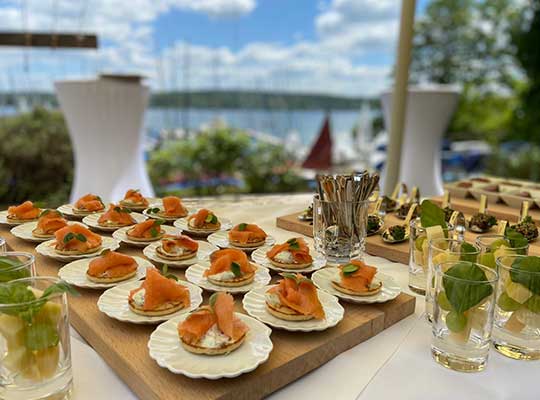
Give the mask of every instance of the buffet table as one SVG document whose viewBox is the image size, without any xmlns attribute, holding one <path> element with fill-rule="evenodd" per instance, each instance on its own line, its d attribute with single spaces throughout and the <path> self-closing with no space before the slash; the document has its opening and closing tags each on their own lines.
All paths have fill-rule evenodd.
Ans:
<svg viewBox="0 0 540 400">
<path fill-rule="evenodd" d="M 422 316 L 424 309 L 423 299 L 418 298 L 415 314 L 387 329 L 373 338 L 343 353 L 321 367 L 270 396 L 275 399 L 307 398 L 320 399 L 332 398 L 341 399 L 374 399 L 378 398 L 427 399 L 435 399 L 478 398 L 504 399 L 519 395 L 520 399 L 536 399 L 538 396 L 534 379 L 540 371 L 540 362 L 519 362 L 508 359 L 492 351 L 486 372 L 476 374 L 464 374 L 444 369 L 433 361 L 430 354 L 430 328 Z M 235 222 L 255 222 L 281 242 L 294 234 L 275 227 L 275 217 L 301 210 L 309 203 L 311 195 L 289 195 L 285 196 L 246 196 L 221 199 L 204 199 L 203 204 Z M 133 399 L 137 398 L 101 358 L 74 330 L 72 336 L 72 355 L 75 387 L 73 399 L 78 400 L 115 399 Z M 408 273 L 405 265 L 388 261 L 382 258 L 369 256 L 366 261 L 396 278 L 405 292 L 413 294 L 407 290 Z M 3 227 L 0 236 L 6 231 Z"/>
</svg>

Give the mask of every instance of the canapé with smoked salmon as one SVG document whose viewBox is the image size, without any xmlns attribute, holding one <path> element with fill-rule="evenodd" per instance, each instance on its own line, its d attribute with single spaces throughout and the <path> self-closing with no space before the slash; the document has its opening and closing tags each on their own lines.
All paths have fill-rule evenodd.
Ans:
<svg viewBox="0 0 540 400">
<path fill-rule="evenodd" d="M 129 239 L 133 241 L 144 242 L 148 242 L 155 241 L 160 239 L 164 236 L 165 232 L 161 226 L 164 221 L 151 219 L 150 220 L 144 221 L 135 225 L 131 228 L 126 231 L 126 234 Z"/>
<path fill-rule="evenodd" d="M 45 209 L 40 215 L 36 227 L 32 232 L 32 235 L 38 238 L 53 238 L 56 231 L 68 225 L 68 222 L 59 211 L 50 209 Z"/>
<path fill-rule="evenodd" d="M 93 253 L 99 251 L 102 246 L 102 237 L 92 232 L 81 224 L 72 224 L 64 227 L 55 232 L 55 237 L 56 241 L 55 246 L 55 250 L 58 254 L 65 255 L 77 255 Z"/>
<path fill-rule="evenodd" d="M 172 220 L 185 217 L 188 215 L 188 211 L 186 207 L 182 203 L 181 198 L 174 196 L 167 196 L 162 199 L 163 206 L 155 208 L 155 215 L 168 220 Z"/>
<path fill-rule="evenodd" d="M 211 265 L 205 270 L 204 275 L 210 282 L 218 286 L 233 287 L 243 286 L 253 282 L 257 267 L 249 262 L 247 255 L 243 251 L 236 249 L 224 249 L 213 252 L 210 257 Z"/>
<path fill-rule="evenodd" d="M 250 328 L 240 320 L 234 313 L 234 299 L 230 294 L 223 292 L 217 292 L 210 297 L 209 305 L 201 307 L 189 314 L 189 316 L 178 324 L 178 333 L 181 344 L 187 351 L 198 354 L 213 355 L 218 355 L 227 354 L 235 350 L 241 346 L 245 340 Z"/>
<path fill-rule="evenodd" d="M 188 259 L 194 257 L 197 253 L 199 245 L 196 241 L 185 235 L 165 235 L 162 239 L 160 245 L 156 249 L 157 254 L 164 259 L 175 261 Z"/>
<path fill-rule="evenodd" d="M 292 238 L 283 243 L 274 245 L 266 254 L 270 262 L 274 265 L 282 268 L 295 269 L 299 269 L 304 268 L 312 264 L 313 260 L 310 254 L 309 247 L 303 238 Z"/>
<path fill-rule="evenodd" d="M 175 281 L 164 276 L 155 268 L 147 268 L 145 280 L 140 287 L 130 292 L 128 299 L 128 303 L 131 310 L 135 313 L 147 316 L 161 316 L 171 314 L 190 305 L 190 296 L 189 289 Z"/>
<path fill-rule="evenodd" d="M 212 211 L 205 209 L 200 209 L 198 212 L 188 217 L 188 227 L 191 232 L 198 233 L 202 233 L 202 234 L 215 232 L 219 230 L 221 226 L 221 224 L 218 218 Z"/>
<path fill-rule="evenodd" d="M 108 210 L 99 217 L 98 221 L 98 225 L 107 228 L 121 227 L 128 226 L 132 225 L 136 223 L 135 219 L 131 216 L 130 211 L 128 208 L 120 206 L 121 205 L 110 204 Z"/>
<path fill-rule="evenodd" d="M 40 216 L 41 210 L 40 208 L 35 206 L 31 201 L 26 201 L 21 204 L 16 206 L 12 206 L 8 207 L 8 212 L 6 218 L 9 222 L 20 223 L 27 222 L 35 220 Z"/>
<path fill-rule="evenodd" d="M 331 282 L 333 287 L 340 292 L 357 296 L 370 296 L 379 293 L 382 288 L 382 282 L 376 278 L 377 268 L 372 266 L 370 266 L 359 260 L 351 260 L 350 263 L 339 266 L 339 276 Z"/>
<path fill-rule="evenodd" d="M 124 198 L 119 202 L 121 206 L 127 207 L 132 210 L 143 210 L 148 207 L 149 201 L 142 195 L 138 189 L 129 189 L 125 194 Z"/>
<path fill-rule="evenodd" d="M 73 213 L 81 215 L 86 215 L 101 211 L 105 209 L 105 205 L 99 196 L 92 194 L 87 194 L 77 200 L 73 206 Z"/>
<path fill-rule="evenodd" d="M 241 247 L 247 248 L 258 247 L 264 245 L 267 235 L 260 227 L 254 224 L 240 223 L 231 229 L 228 234 L 228 239 L 230 244 L 236 247 Z"/>
<path fill-rule="evenodd" d="M 277 285 L 271 288 L 266 293 L 265 298 L 267 311 L 279 319 L 291 321 L 304 321 L 314 319 L 325 319 L 325 313 L 323 307 L 318 297 L 317 289 L 311 280 L 300 274 L 284 273 L 280 275 L 284 278 L 280 280 Z"/>
<path fill-rule="evenodd" d="M 138 266 L 136 260 L 132 257 L 114 251 L 104 250 L 100 256 L 90 261 L 87 273 L 87 278 L 91 281 L 98 283 L 111 283 L 123 281 L 131 278 L 136 275 Z"/>
</svg>

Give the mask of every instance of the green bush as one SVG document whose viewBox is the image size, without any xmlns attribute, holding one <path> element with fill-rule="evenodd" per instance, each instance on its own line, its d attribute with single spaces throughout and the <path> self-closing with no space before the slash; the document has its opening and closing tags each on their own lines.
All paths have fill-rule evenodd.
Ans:
<svg viewBox="0 0 540 400">
<path fill-rule="evenodd" d="M 56 206 L 68 201 L 73 174 L 73 156 L 71 144 L 63 116 L 60 112 L 53 112 L 38 108 L 31 112 L 11 117 L 0 118 L 0 204 L 16 204 L 28 199 L 41 202 L 48 206 Z"/>
<path fill-rule="evenodd" d="M 529 180 L 534 181 L 540 181 L 540 147 L 535 145 L 530 145 L 527 149 L 511 154 L 496 152 L 489 157 L 486 167 L 486 173 L 489 174 L 503 177 Z"/>
</svg>

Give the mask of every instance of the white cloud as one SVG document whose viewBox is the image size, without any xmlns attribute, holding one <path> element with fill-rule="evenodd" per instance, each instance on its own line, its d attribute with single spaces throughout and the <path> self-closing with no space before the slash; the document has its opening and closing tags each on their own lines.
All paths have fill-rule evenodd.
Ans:
<svg viewBox="0 0 540 400">
<path fill-rule="evenodd" d="M 236 17 L 247 15 L 253 11 L 256 5 L 255 0 L 171 0 L 171 4 L 180 9 L 189 10 L 206 14 L 215 18 Z"/>
</svg>

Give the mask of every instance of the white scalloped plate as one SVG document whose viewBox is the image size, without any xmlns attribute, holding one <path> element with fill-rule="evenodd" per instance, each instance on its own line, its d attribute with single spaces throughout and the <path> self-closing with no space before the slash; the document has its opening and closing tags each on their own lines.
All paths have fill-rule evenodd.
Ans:
<svg viewBox="0 0 540 400">
<path fill-rule="evenodd" d="M 155 204 L 150 204 L 142 213 L 146 216 L 153 219 L 160 219 L 164 220 L 168 222 L 173 222 L 177 220 L 178 219 L 186 218 L 188 216 L 182 217 L 172 217 L 160 216 L 153 213 L 148 212 L 148 209 L 157 208 L 158 208 L 163 211 L 163 204 L 161 203 L 153 203 Z M 185 208 L 187 209 L 189 216 L 189 210 L 186 206 Z"/>
<path fill-rule="evenodd" d="M 337 290 L 332 286 L 331 281 L 334 280 L 339 281 L 339 269 L 334 267 L 327 268 L 324 268 L 316 272 L 312 276 L 312 280 L 318 288 L 323 290 L 348 302 L 365 304 L 376 303 L 383 303 L 394 299 L 401 293 L 401 289 L 398 283 L 390 276 L 380 272 L 376 273 L 376 278 L 382 281 L 383 285 L 380 292 L 371 296 L 355 296 L 343 293 Z"/>
<path fill-rule="evenodd" d="M 201 241 L 197 241 L 199 248 L 197 254 L 193 257 L 188 259 L 175 261 L 166 259 L 161 257 L 155 250 L 161 245 L 161 241 L 156 241 L 146 246 L 143 250 L 143 254 L 149 259 L 157 263 L 162 264 L 167 264 L 169 267 L 186 268 L 191 265 L 198 263 L 203 262 L 208 259 L 210 254 L 218 249 L 217 247 L 207 242 Z"/>
<path fill-rule="evenodd" d="M 99 298 L 97 304 L 99 310 L 111 318 L 126 322 L 138 324 L 154 324 L 162 322 L 181 315 L 186 314 L 195 309 L 202 303 L 202 289 L 191 283 L 178 279 L 178 283 L 188 287 L 190 294 L 190 306 L 168 315 L 160 316 L 147 316 L 136 314 L 129 309 L 128 298 L 130 291 L 139 288 L 143 282 L 137 281 L 125 283 L 111 288 L 105 291 Z"/>
<path fill-rule="evenodd" d="M 58 276 L 65 281 L 70 284 L 80 287 L 95 289 L 105 289 L 129 282 L 133 281 L 137 281 L 145 277 L 147 268 L 154 268 L 153 264 L 147 260 L 137 256 L 133 256 L 138 266 L 136 275 L 129 279 L 123 281 L 112 283 L 97 283 L 88 279 L 86 273 L 88 269 L 89 263 L 97 257 L 90 258 L 73 261 L 67 264 L 58 271 Z"/>
<path fill-rule="evenodd" d="M 233 378 L 245 373 L 252 371 L 267 360 L 273 348 L 272 342 L 270 338 L 271 329 L 255 319 L 243 314 L 235 313 L 249 328 L 245 342 L 237 349 L 226 355 L 209 356 L 190 353 L 181 346 L 177 328 L 178 323 L 184 320 L 188 315 L 176 317 L 158 326 L 156 330 L 151 334 L 148 344 L 150 356 L 162 367 L 176 374 L 181 374 L 191 378 L 203 378 L 208 379 Z"/>
<path fill-rule="evenodd" d="M 7 209 L 2 211 L 0 211 L 0 224 L 12 226 L 16 226 L 31 222 L 33 222 L 37 221 L 37 217 L 35 220 L 31 220 L 22 222 L 16 222 L 10 221 L 7 219 L 8 213 Z"/>
<path fill-rule="evenodd" d="M 132 229 L 131 225 L 130 227 L 126 227 L 115 230 L 112 234 L 113 238 L 130 245 L 138 247 L 145 247 L 151 243 L 159 241 L 161 239 L 150 240 L 141 242 L 130 240 L 126 234 L 127 230 Z M 181 232 L 177 229 L 171 226 L 161 225 L 161 229 L 165 230 L 165 234 L 175 235 L 179 235 Z"/>
<path fill-rule="evenodd" d="M 46 241 L 51 239 L 51 237 L 47 238 L 39 238 L 34 236 L 32 232 L 36 227 L 38 222 L 34 221 L 15 226 L 10 231 L 13 235 L 23 240 L 37 243 Z M 77 222 L 69 221 L 68 225 L 76 224 L 82 225 L 86 227 L 86 225 Z M 54 235 L 51 236 L 54 238 Z"/>
<path fill-rule="evenodd" d="M 101 226 L 98 222 L 99 218 L 105 213 L 101 212 L 85 216 L 82 220 L 83 223 L 96 230 L 108 232 L 112 232 L 120 228 L 118 227 L 107 227 Z M 134 220 L 138 223 L 143 222 L 147 219 L 144 215 L 135 212 L 131 212 L 130 214 Z"/>
<path fill-rule="evenodd" d="M 221 248 L 231 248 L 249 252 L 265 246 L 271 246 L 275 244 L 275 240 L 273 236 L 267 235 L 264 245 L 253 247 L 240 247 L 233 245 L 229 242 L 228 236 L 228 232 L 224 231 L 219 231 L 209 235 L 207 238 L 208 242 L 209 242 Z"/>
<path fill-rule="evenodd" d="M 262 266 L 253 264 L 257 266 L 257 270 L 255 274 L 254 281 L 247 285 L 238 287 L 226 287 L 213 284 L 204 276 L 204 272 L 210 265 L 209 261 L 204 263 L 193 265 L 186 270 L 185 275 L 187 280 L 208 291 L 225 291 L 232 294 L 239 293 L 245 293 L 255 288 L 265 286 L 270 282 L 271 277 L 268 269 Z"/>
<path fill-rule="evenodd" d="M 98 210 L 100 211 L 93 212 L 86 214 L 78 214 L 73 211 L 73 205 L 71 204 L 65 204 L 60 206 L 56 209 L 59 211 L 63 214 L 71 218 L 76 219 L 82 220 L 84 217 L 90 215 L 103 212 L 103 210 Z"/>
<path fill-rule="evenodd" d="M 339 303 L 337 298 L 326 292 L 318 289 L 317 292 L 325 313 L 325 318 L 321 320 L 314 319 L 306 321 L 290 321 L 279 319 L 268 312 L 266 307 L 265 294 L 268 290 L 277 285 L 271 285 L 254 289 L 247 293 L 243 299 L 243 306 L 247 313 L 262 322 L 273 327 L 291 331 L 300 331 L 305 332 L 326 330 L 336 325 L 343 319 L 344 313 L 344 309 Z"/>
<path fill-rule="evenodd" d="M 188 224 L 188 218 L 182 218 L 176 220 L 173 225 L 181 230 L 191 234 L 195 236 L 202 236 L 200 237 L 206 236 L 215 232 L 205 233 L 196 231 L 192 231 Z M 220 220 L 221 226 L 218 231 L 225 231 L 230 230 L 233 226 L 232 221 L 226 218 L 222 218 L 218 216 L 219 222 Z"/>
<path fill-rule="evenodd" d="M 43 242 L 36 246 L 36 251 L 41 255 L 55 259 L 59 261 L 67 262 L 85 258 L 91 258 L 96 256 L 100 254 L 103 250 L 108 249 L 112 251 L 116 250 L 119 246 L 119 242 L 113 238 L 101 236 L 102 240 L 102 247 L 97 251 L 92 253 L 79 255 L 71 255 L 67 256 L 58 254 L 54 248 L 57 241 L 54 239 Z"/>
<path fill-rule="evenodd" d="M 299 269 L 285 268 L 278 267 L 272 264 L 266 255 L 267 251 L 270 250 L 270 247 L 262 247 L 254 251 L 251 255 L 252 259 L 257 263 L 265 267 L 275 271 L 282 272 L 289 272 L 308 273 L 313 272 L 322 268 L 327 264 L 325 259 L 317 253 L 312 249 L 310 249 L 310 253 L 313 257 L 313 262 L 310 266 L 303 268 Z"/>
</svg>

